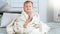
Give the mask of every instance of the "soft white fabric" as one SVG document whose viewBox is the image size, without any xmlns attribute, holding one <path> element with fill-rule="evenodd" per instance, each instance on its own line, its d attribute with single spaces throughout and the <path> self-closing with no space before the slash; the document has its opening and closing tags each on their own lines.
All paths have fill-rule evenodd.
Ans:
<svg viewBox="0 0 60 34">
<path fill-rule="evenodd" d="M 23 11 L 20 17 L 14 19 L 11 23 L 11 25 L 10 23 L 7 27 L 7 33 L 10 34 L 16 33 L 19 34 L 24 34 L 22 33 L 29 34 L 43 34 L 48 32 L 49 31 L 49 27 L 44 23 L 39 20 L 39 15 L 36 14 L 33 18 L 31 22 L 27 25 L 27 28 L 24 28 L 23 25 L 26 21 L 28 19 L 28 15 Z M 12 27 L 12 28 L 11 29 L 11 27 Z"/>
<path fill-rule="evenodd" d="M 1 21 L 1 26 L 0 27 L 5 27 L 9 24 L 11 23 L 12 19 L 13 19 L 20 15 L 21 14 L 9 13 L 3 13 L 3 15 Z"/>
</svg>

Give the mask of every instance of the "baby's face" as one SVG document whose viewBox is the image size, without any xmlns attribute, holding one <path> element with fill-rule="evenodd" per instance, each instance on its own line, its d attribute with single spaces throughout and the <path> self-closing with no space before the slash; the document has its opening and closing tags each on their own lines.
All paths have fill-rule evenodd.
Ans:
<svg viewBox="0 0 60 34">
<path fill-rule="evenodd" d="M 32 11 L 33 10 L 33 6 L 31 2 L 27 3 L 24 5 L 24 11 L 27 12 L 27 13 Z"/>
</svg>

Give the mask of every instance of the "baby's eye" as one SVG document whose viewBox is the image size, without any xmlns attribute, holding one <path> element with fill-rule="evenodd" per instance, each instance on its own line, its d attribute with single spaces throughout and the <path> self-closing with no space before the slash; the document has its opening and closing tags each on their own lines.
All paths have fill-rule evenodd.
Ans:
<svg viewBox="0 0 60 34">
<path fill-rule="evenodd" d="M 26 7 L 28 7 L 27 5 Z"/>
<path fill-rule="evenodd" d="M 28 7 L 32 7 L 30 6 L 25 6 Z"/>
<path fill-rule="evenodd" d="M 31 7 L 30 5 L 29 7 Z"/>
</svg>

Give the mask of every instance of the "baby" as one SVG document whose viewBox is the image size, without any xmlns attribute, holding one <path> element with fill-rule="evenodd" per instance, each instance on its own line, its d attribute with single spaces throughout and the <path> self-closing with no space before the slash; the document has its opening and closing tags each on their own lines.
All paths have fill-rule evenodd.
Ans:
<svg viewBox="0 0 60 34">
<path fill-rule="evenodd" d="M 43 34 L 48 32 L 49 31 L 49 27 L 44 23 L 40 21 L 39 16 L 38 14 L 33 13 L 33 2 L 29 1 L 25 1 L 27 2 L 24 2 L 24 8 L 23 6 L 24 10 L 23 9 L 22 14 L 17 18 L 12 21 L 11 24 L 10 23 L 7 27 L 7 33 L 10 34 Z"/>
</svg>

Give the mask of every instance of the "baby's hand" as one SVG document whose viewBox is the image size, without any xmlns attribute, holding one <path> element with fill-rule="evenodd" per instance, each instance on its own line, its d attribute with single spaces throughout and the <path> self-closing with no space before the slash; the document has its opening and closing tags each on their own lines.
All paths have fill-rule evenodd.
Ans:
<svg viewBox="0 0 60 34">
<path fill-rule="evenodd" d="M 27 23 L 26 23 L 22 26 L 25 28 L 27 28 Z"/>
<path fill-rule="evenodd" d="M 26 28 L 28 24 L 32 21 L 34 15 L 31 15 L 26 21 L 24 25 L 22 26 L 25 28 Z"/>
</svg>

